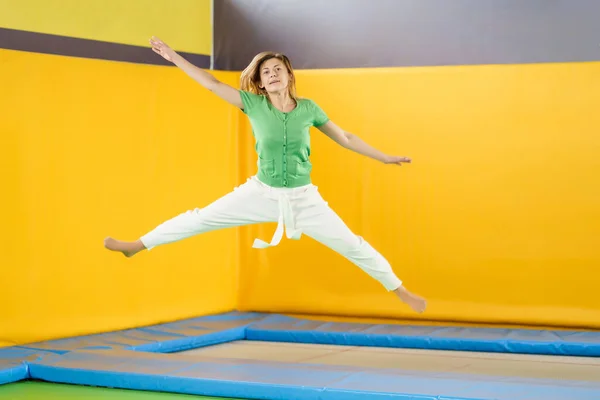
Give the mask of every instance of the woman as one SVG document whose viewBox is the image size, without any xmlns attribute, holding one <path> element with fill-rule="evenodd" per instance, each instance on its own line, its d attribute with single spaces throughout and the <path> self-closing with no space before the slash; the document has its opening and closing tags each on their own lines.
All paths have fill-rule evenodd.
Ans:
<svg viewBox="0 0 600 400">
<path fill-rule="evenodd" d="M 332 122 L 316 103 L 296 96 L 294 72 L 289 59 L 284 55 L 267 52 L 257 55 L 243 72 L 241 78 L 241 91 L 219 81 L 209 73 L 191 64 L 159 39 L 153 37 L 150 41 L 153 51 L 173 63 L 201 85 L 226 101 L 239 108 L 247 115 L 251 123 L 258 153 L 258 173 L 228 194 L 203 208 L 185 212 L 161 224 L 135 242 L 124 242 L 109 238 L 105 239 L 105 247 L 130 257 L 143 250 L 170 243 L 213 230 L 258 223 L 279 222 L 274 235 L 269 243 L 256 239 L 253 248 L 265 248 L 278 245 L 285 231 L 287 238 L 298 239 L 303 233 L 334 250 L 362 269 L 417 312 L 423 312 L 427 304 L 424 299 L 406 290 L 386 259 L 361 237 L 354 234 L 322 198 L 310 178 L 312 166 L 310 162 L 309 127 L 314 126 L 343 147 L 387 164 L 400 164 L 412 161 L 405 157 L 389 156 L 373 148 L 354 135 L 344 131 Z"/>
</svg>

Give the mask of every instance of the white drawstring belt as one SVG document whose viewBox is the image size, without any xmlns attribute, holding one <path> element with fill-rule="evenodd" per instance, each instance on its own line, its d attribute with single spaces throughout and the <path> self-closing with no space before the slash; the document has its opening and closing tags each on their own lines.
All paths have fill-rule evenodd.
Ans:
<svg viewBox="0 0 600 400">
<path fill-rule="evenodd" d="M 296 240 L 300 239 L 302 232 L 295 227 L 295 222 L 290 200 L 286 193 L 280 193 L 278 196 L 278 201 L 279 211 L 278 224 L 270 243 L 264 241 L 259 239 L 254 239 L 253 248 L 260 248 L 262 249 L 275 246 L 279 244 L 283 236 L 284 228 L 288 239 L 292 239 Z"/>
</svg>

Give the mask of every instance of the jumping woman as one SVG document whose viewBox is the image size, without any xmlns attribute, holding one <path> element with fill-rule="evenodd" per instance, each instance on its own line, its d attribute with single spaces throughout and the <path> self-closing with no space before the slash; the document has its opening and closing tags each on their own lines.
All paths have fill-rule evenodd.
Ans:
<svg viewBox="0 0 600 400">
<path fill-rule="evenodd" d="M 164 222 L 134 242 L 125 242 L 106 237 L 105 247 L 130 257 L 143 250 L 170 243 L 214 230 L 259 223 L 279 222 L 270 243 L 255 238 L 253 248 L 265 248 L 278 245 L 285 231 L 287 238 L 296 240 L 305 234 L 340 254 L 382 284 L 385 289 L 394 292 L 400 300 L 419 313 L 426 309 L 426 300 L 408 291 L 393 271 L 388 261 L 365 240 L 352 232 L 322 197 L 311 181 L 310 143 L 309 130 L 312 125 L 343 147 L 386 164 L 400 165 L 411 161 L 408 157 L 389 156 L 371 147 L 354 134 L 346 132 L 336 125 L 314 101 L 296 96 L 294 71 L 289 59 L 283 54 L 264 52 L 257 55 L 242 73 L 240 90 L 221 82 L 208 72 L 191 64 L 158 38 L 152 37 L 150 41 L 153 51 L 174 64 L 205 88 L 244 112 L 250 120 L 258 154 L 258 172 L 231 192 L 204 207 L 188 211 Z"/>
</svg>

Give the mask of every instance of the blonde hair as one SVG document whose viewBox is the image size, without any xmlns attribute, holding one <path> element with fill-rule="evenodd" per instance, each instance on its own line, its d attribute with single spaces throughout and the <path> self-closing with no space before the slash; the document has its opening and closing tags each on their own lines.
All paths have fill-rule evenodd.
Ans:
<svg viewBox="0 0 600 400">
<path fill-rule="evenodd" d="M 252 93 L 265 95 L 267 94 L 266 90 L 260 87 L 261 80 L 260 73 L 260 66 L 266 61 L 275 58 L 283 62 L 284 65 L 287 69 L 290 76 L 288 87 L 289 96 L 293 99 L 297 98 L 296 94 L 295 77 L 291 63 L 288 57 L 281 53 L 271 52 L 268 51 L 257 54 L 246 68 L 242 72 L 240 80 L 240 89 Z"/>
</svg>

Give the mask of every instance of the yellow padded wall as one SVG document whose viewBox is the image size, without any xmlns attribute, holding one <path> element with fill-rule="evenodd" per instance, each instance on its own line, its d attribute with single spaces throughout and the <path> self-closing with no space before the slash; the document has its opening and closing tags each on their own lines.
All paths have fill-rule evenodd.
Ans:
<svg viewBox="0 0 600 400">
<path fill-rule="evenodd" d="M 363 236 L 387 257 L 407 287 L 430 299 L 429 310 L 421 317 L 435 320 L 600 327 L 600 299 L 595 292 L 599 280 L 600 194 L 597 183 L 600 172 L 600 118 L 596 112 L 600 105 L 600 63 L 505 65 L 351 70 L 297 71 L 299 93 L 318 102 L 336 123 L 386 152 L 413 157 L 413 164 L 401 167 L 383 165 L 343 149 L 315 130 L 313 136 L 313 178 L 324 197 L 356 233 Z M 240 309 L 249 310 L 378 317 L 417 317 L 381 286 L 345 259 L 305 236 L 300 242 L 284 240 L 279 247 L 261 251 L 250 248 L 254 237 L 270 238 L 275 225 L 244 227 L 241 237 Z M 249 175 L 256 171 L 253 143 L 246 123 L 244 167 Z"/>
<path fill-rule="evenodd" d="M 108 235 L 127 240 L 134 240 L 161 222 L 184 211 L 205 205 L 232 189 L 237 182 L 236 144 L 238 111 L 199 86 L 177 68 L 133 64 L 0 50 L 0 63 L 4 80 L 0 98 L 2 143 L 0 147 L 3 171 L 1 218 L 5 227 L 0 238 L 3 270 L 0 288 L 0 341 L 5 345 L 133 327 L 234 309 L 236 301 L 236 232 L 231 230 L 215 232 L 143 253 L 130 259 L 103 249 L 103 239 Z M 237 73 L 215 72 L 217 77 L 233 84 L 237 83 Z"/>
<path fill-rule="evenodd" d="M 156 35 L 174 46 L 177 51 L 210 55 L 212 50 L 211 0 L 179 0 L 175 1 L 163 0 L 62 0 L 58 2 L 43 0 L 0 0 L 0 27 L 21 30 L 139 46 L 148 46 L 149 35 Z"/>
</svg>

